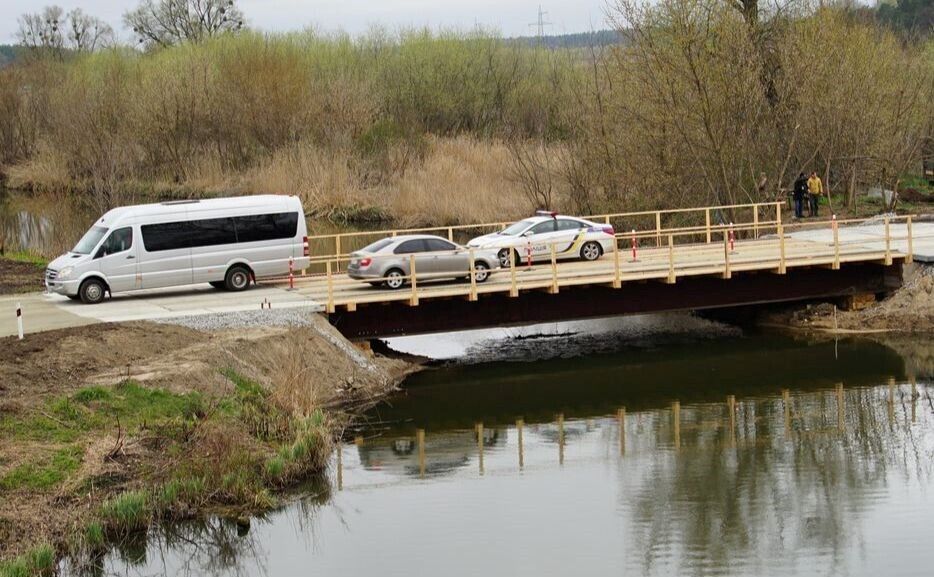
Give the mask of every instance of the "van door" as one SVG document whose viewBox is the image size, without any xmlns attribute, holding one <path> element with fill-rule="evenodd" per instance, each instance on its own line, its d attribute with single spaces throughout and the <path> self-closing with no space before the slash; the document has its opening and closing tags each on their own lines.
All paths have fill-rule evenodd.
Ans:
<svg viewBox="0 0 934 577">
<path fill-rule="evenodd" d="M 140 227 L 143 248 L 140 252 L 139 272 L 141 279 L 141 288 L 157 288 L 193 284 L 193 279 L 191 250 L 190 246 L 192 229 L 187 221 L 145 224 Z"/>
<path fill-rule="evenodd" d="M 132 227 L 121 227 L 112 231 L 95 254 L 95 260 L 99 260 L 100 269 L 107 281 L 112 293 L 130 290 L 137 288 L 136 281 L 138 266 L 138 243 L 134 241 L 134 232 Z"/>
</svg>

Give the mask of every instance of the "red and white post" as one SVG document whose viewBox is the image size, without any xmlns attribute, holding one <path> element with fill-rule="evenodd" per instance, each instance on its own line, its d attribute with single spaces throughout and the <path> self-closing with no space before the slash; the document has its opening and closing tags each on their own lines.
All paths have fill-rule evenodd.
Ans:
<svg viewBox="0 0 934 577">
<path fill-rule="evenodd" d="M 293 271 L 294 264 L 294 260 L 290 255 L 289 262 L 289 277 L 288 275 L 289 283 L 289 290 L 294 290 L 294 269 Z"/>
<path fill-rule="evenodd" d="M 729 242 L 730 252 L 734 252 L 735 248 L 735 235 L 734 226 L 732 221 L 729 226 Z"/>
<path fill-rule="evenodd" d="M 23 319 L 21 303 L 17 302 L 16 309 L 17 322 L 18 330 L 18 337 L 21 341 L 24 337 Z"/>
<path fill-rule="evenodd" d="M 532 249 L 531 240 L 527 241 L 526 251 L 527 261 L 527 268 L 531 268 L 532 266 Z"/>
<path fill-rule="evenodd" d="M 636 230 L 632 229 L 631 233 L 632 233 L 631 243 L 632 257 L 632 262 L 637 262 L 637 249 L 638 243 L 636 235 Z"/>
</svg>

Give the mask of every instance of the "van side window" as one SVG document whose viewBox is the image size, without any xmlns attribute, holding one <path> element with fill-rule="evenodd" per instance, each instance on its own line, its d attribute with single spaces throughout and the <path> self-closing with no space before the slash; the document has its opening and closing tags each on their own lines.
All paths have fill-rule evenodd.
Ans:
<svg viewBox="0 0 934 577">
<path fill-rule="evenodd" d="M 170 223 L 165 223 L 146 225 L 141 226 L 141 229 L 145 251 L 150 252 L 188 248 L 190 245 L 192 228 L 188 222 L 174 222 Z"/>
<path fill-rule="evenodd" d="M 216 218 L 191 221 L 192 228 L 191 247 L 201 247 L 237 243 L 237 238 L 233 218 Z"/>
<path fill-rule="evenodd" d="M 124 227 L 113 231 L 102 245 L 95 257 L 97 258 L 126 251 L 132 247 L 133 236 L 131 227 Z"/>
<path fill-rule="evenodd" d="M 292 238 L 296 235 L 298 220 L 298 212 L 280 213 L 233 217 L 238 242 L 250 242 Z"/>
</svg>

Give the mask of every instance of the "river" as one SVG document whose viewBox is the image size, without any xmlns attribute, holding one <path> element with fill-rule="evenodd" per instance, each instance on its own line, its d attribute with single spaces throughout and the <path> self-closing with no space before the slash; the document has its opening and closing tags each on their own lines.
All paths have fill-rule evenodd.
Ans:
<svg viewBox="0 0 934 577">
<path fill-rule="evenodd" d="M 155 528 L 139 540 L 113 547 L 88 574 L 307 575 L 626 575 L 928 575 L 932 563 L 934 412 L 929 388 L 933 342 L 913 340 L 890 346 L 862 340 L 808 340 L 770 334 L 744 333 L 692 317 L 672 316 L 620 320 L 402 341 L 395 344 L 452 359 L 441 366 L 409 377 L 400 393 L 372 410 L 334 454 L 329 477 L 308 487 L 304 497 L 243 527 L 222 518 Z"/>
</svg>

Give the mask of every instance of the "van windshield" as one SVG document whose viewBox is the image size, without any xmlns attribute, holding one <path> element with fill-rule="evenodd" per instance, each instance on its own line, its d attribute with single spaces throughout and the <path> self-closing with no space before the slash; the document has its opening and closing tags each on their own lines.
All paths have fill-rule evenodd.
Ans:
<svg viewBox="0 0 934 577">
<path fill-rule="evenodd" d="M 107 233 L 108 229 L 94 225 L 81 239 L 72 250 L 72 252 L 80 254 L 90 254 L 100 241 Z"/>
</svg>

